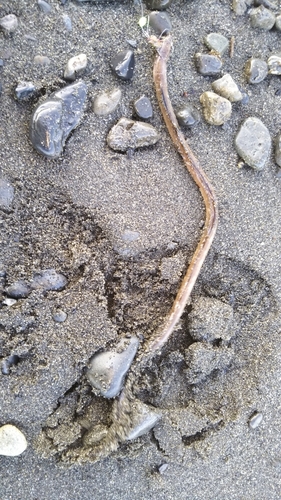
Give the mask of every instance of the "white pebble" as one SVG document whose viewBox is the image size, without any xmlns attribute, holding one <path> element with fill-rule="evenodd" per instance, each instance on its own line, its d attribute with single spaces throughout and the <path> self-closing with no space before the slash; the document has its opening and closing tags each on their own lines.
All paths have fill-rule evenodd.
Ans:
<svg viewBox="0 0 281 500">
<path fill-rule="evenodd" d="M 84 53 L 78 55 L 71 58 L 67 63 L 64 73 L 64 78 L 67 79 L 71 80 L 75 80 L 76 76 L 78 75 L 86 68 L 87 64 L 87 58 L 86 54 L 82 54 Z"/>
<path fill-rule="evenodd" d="M 215 92 L 221 96 L 227 99 L 231 102 L 235 102 L 240 101 L 242 100 L 243 96 L 239 89 L 237 85 L 234 81 L 230 74 L 225 74 L 223 77 L 217 80 L 212 83 L 212 87 Z"/>
<path fill-rule="evenodd" d="M 0 428 L 0 455 L 9 456 L 13 457 L 19 455 L 25 451 L 27 447 L 27 442 L 25 437 L 21 431 L 15 426 L 10 424 L 6 424 Z"/>
<path fill-rule="evenodd" d="M 263 415 L 260 413 L 255 413 L 255 414 L 251 416 L 248 423 L 250 428 L 255 429 L 260 425 L 263 419 Z"/>
</svg>

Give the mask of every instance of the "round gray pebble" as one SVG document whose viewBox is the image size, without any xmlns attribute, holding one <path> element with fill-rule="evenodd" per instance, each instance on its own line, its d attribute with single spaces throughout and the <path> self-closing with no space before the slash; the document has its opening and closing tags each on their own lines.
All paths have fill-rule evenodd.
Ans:
<svg viewBox="0 0 281 500">
<path fill-rule="evenodd" d="M 258 7 L 250 10 L 249 15 L 250 13 L 250 19 L 251 25 L 253 28 L 257 28 L 265 30 L 269 30 L 274 26 L 275 22 L 275 15 L 270 10 L 266 8 L 262 5 Z"/>
<path fill-rule="evenodd" d="M 222 62 L 218 55 L 210 54 L 196 53 L 195 56 L 195 61 L 198 72 L 204 76 L 214 76 L 219 74 L 221 70 L 222 66 Z"/>
<path fill-rule="evenodd" d="M 43 291 L 59 291 L 63 289 L 67 284 L 67 280 L 65 276 L 57 272 L 53 269 L 47 269 L 35 274 L 31 282 L 31 289 L 43 289 Z"/>
<path fill-rule="evenodd" d="M 228 39 L 224 36 L 218 33 L 209 33 L 204 39 L 204 41 L 206 45 L 210 50 L 214 50 L 216 52 L 222 56 L 229 47 L 229 43 Z"/>
<path fill-rule="evenodd" d="M 122 94 L 120 88 L 115 88 L 112 90 L 103 92 L 95 97 L 93 103 L 93 110 L 96 115 L 101 116 L 106 116 L 114 112 L 120 102 Z"/>
<path fill-rule="evenodd" d="M 77 76 L 79 76 L 87 66 L 87 55 L 82 53 L 80 54 L 69 59 L 69 60 L 66 65 L 64 73 L 64 78 L 68 80 L 75 80 Z"/>
<path fill-rule="evenodd" d="M 14 189 L 12 185 L 4 178 L 0 178 L 0 207 L 5 209 L 9 208 L 12 203 L 14 196 Z"/>
<path fill-rule="evenodd" d="M 40 10 L 44 13 L 48 13 L 50 12 L 52 8 L 50 4 L 44 0 L 38 0 L 38 6 Z"/>
<path fill-rule="evenodd" d="M 185 126 L 191 128 L 195 125 L 200 121 L 200 114 L 198 110 L 193 106 L 191 104 L 187 104 L 179 109 L 176 113 L 176 116 L 180 125 Z"/>
<path fill-rule="evenodd" d="M 67 319 L 67 315 L 64 311 L 59 309 L 53 314 L 53 318 L 55 322 L 62 323 Z"/>
<path fill-rule="evenodd" d="M 16 15 L 12 14 L 9 14 L 1 18 L 0 19 L 0 26 L 4 32 L 5 32 L 8 34 L 15 32 L 18 27 L 18 19 Z"/>
<path fill-rule="evenodd" d="M 142 96 L 134 102 L 134 108 L 135 114 L 139 117 L 143 119 L 148 119 L 152 118 L 153 114 L 152 106 L 151 103 L 150 99 L 145 96 Z"/>
<path fill-rule="evenodd" d="M 23 280 L 20 280 L 7 287 L 6 292 L 9 297 L 16 299 L 27 298 L 31 292 L 32 291 L 30 285 Z"/>
<path fill-rule="evenodd" d="M 166 35 L 171 31 L 172 27 L 171 22 L 167 13 L 163 12 L 154 11 L 149 14 L 149 26 L 155 31 L 157 35 Z"/>
<path fill-rule="evenodd" d="M 261 120 L 255 117 L 248 117 L 242 124 L 236 136 L 235 141 L 236 150 L 246 164 L 257 170 L 262 170 L 264 167 L 269 157 L 271 146 L 271 138 L 268 130 Z"/>
<path fill-rule="evenodd" d="M 279 55 L 273 55 L 271 56 L 270 56 L 267 63 L 268 63 L 269 73 L 275 75 L 281 75 L 281 56 Z"/>
<path fill-rule="evenodd" d="M 229 74 L 225 74 L 223 77 L 217 80 L 212 83 L 212 88 L 216 93 L 232 102 L 237 102 L 242 100 L 243 96 L 239 89 L 237 85 Z"/>
<path fill-rule="evenodd" d="M 250 418 L 248 423 L 250 428 L 252 429 L 256 429 L 261 423 L 263 419 L 263 415 L 260 413 L 254 413 Z"/>
<path fill-rule="evenodd" d="M 107 142 L 110 148 L 117 151 L 125 152 L 129 149 L 135 149 L 148 146 L 153 145 L 160 139 L 160 136 L 156 129 L 151 125 L 146 123 L 135 121 L 122 117 L 117 123 L 110 131 L 107 137 Z"/>
<path fill-rule="evenodd" d="M 204 118 L 209 124 L 218 126 L 223 124 L 230 118 L 232 111 L 232 107 L 230 101 L 220 96 L 213 92 L 208 91 L 201 94 L 200 99 L 201 104 L 202 102 Z"/>
<path fill-rule="evenodd" d="M 261 59 L 257 58 L 251 58 L 246 62 L 245 67 L 245 73 L 248 83 L 255 84 L 259 83 L 265 79 L 267 77 L 268 73 L 268 66 L 266 62 Z"/>
<path fill-rule="evenodd" d="M 275 28 L 279 31 L 281 31 L 281 14 L 279 14 L 276 16 L 275 23 Z"/>
</svg>

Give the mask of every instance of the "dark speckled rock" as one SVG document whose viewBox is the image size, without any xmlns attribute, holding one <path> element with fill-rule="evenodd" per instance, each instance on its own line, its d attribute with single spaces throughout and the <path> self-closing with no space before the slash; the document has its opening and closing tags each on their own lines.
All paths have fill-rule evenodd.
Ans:
<svg viewBox="0 0 281 500">
<path fill-rule="evenodd" d="M 83 81 L 79 81 L 51 94 L 47 100 L 41 104 L 39 104 L 32 115 L 30 131 L 30 136 L 32 144 L 37 151 L 45 156 L 52 158 L 58 157 L 61 153 L 68 137 L 71 131 L 77 126 L 81 119 L 86 98 L 87 92 L 87 86 Z"/>
<path fill-rule="evenodd" d="M 130 80 L 133 76 L 134 69 L 135 65 L 135 61 L 134 52 L 131 50 L 126 50 L 118 53 L 112 58 L 111 62 L 111 66 L 116 75 L 123 80 Z"/>
</svg>

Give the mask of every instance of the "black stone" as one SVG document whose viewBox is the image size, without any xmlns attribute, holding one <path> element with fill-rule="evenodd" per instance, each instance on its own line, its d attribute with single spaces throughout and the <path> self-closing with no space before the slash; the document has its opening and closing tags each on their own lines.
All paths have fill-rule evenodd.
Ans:
<svg viewBox="0 0 281 500">
<path fill-rule="evenodd" d="M 53 158 L 58 157 L 61 153 L 68 137 L 70 133 L 78 124 L 82 116 L 85 101 L 87 93 L 87 86 L 83 81 L 79 81 L 51 94 L 47 100 L 37 106 L 32 116 L 30 130 L 30 136 L 32 144 L 37 151 L 45 156 Z"/>
<path fill-rule="evenodd" d="M 152 106 L 150 101 L 146 96 L 142 96 L 134 102 L 134 110 L 137 116 L 138 116 L 143 119 L 147 119 L 152 118 L 153 114 Z"/>
<path fill-rule="evenodd" d="M 130 80 L 133 76 L 134 69 L 135 65 L 135 61 L 134 52 L 131 50 L 126 50 L 118 53 L 112 58 L 111 62 L 111 66 L 116 75 L 123 80 Z"/>
<path fill-rule="evenodd" d="M 161 12 L 156 11 L 149 13 L 149 26 L 159 35 L 166 35 L 171 31 L 172 27 L 170 20 L 168 16 L 165 12 Z"/>
<path fill-rule="evenodd" d="M 156 10 L 164 10 L 167 8 L 172 4 L 173 0 L 145 0 L 146 7 L 149 9 Z"/>
<path fill-rule="evenodd" d="M 30 285 L 23 280 L 20 280 L 9 286 L 6 290 L 7 295 L 12 298 L 17 299 L 26 298 L 31 293 L 31 289 Z"/>
<path fill-rule="evenodd" d="M 185 126 L 191 128 L 197 123 L 198 123 L 200 119 L 200 115 L 197 109 L 192 106 L 193 105 L 187 104 L 178 110 L 176 114 L 178 121 L 181 126 Z"/>
</svg>

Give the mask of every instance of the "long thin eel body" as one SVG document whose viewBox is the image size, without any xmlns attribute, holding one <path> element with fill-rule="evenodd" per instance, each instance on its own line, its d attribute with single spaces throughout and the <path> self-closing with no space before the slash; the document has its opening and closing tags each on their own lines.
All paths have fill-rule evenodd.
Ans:
<svg viewBox="0 0 281 500">
<path fill-rule="evenodd" d="M 151 36 L 150 42 L 156 47 L 158 54 L 154 66 L 153 75 L 157 98 L 163 117 L 172 140 L 183 159 L 188 171 L 199 188 L 205 203 L 206 213 L 205 224 L 201 237 L 185 275 L 164 325 L 159 332 L 148 341 L 146 352 L 152 352 L 162 347 L 168 339 L 173 331 L 181 316 L 187 303 L 202 266 L 207 255 L 215 235 L 218 222 L 218 213 L 217 202 L 213 187 L 187 143 L 179 127 L 169 96 L 167 86 L 167 63 L 170 53 L 172 45 L 172 41 L 171 34 L 158 40 Z"/>
</svg>

